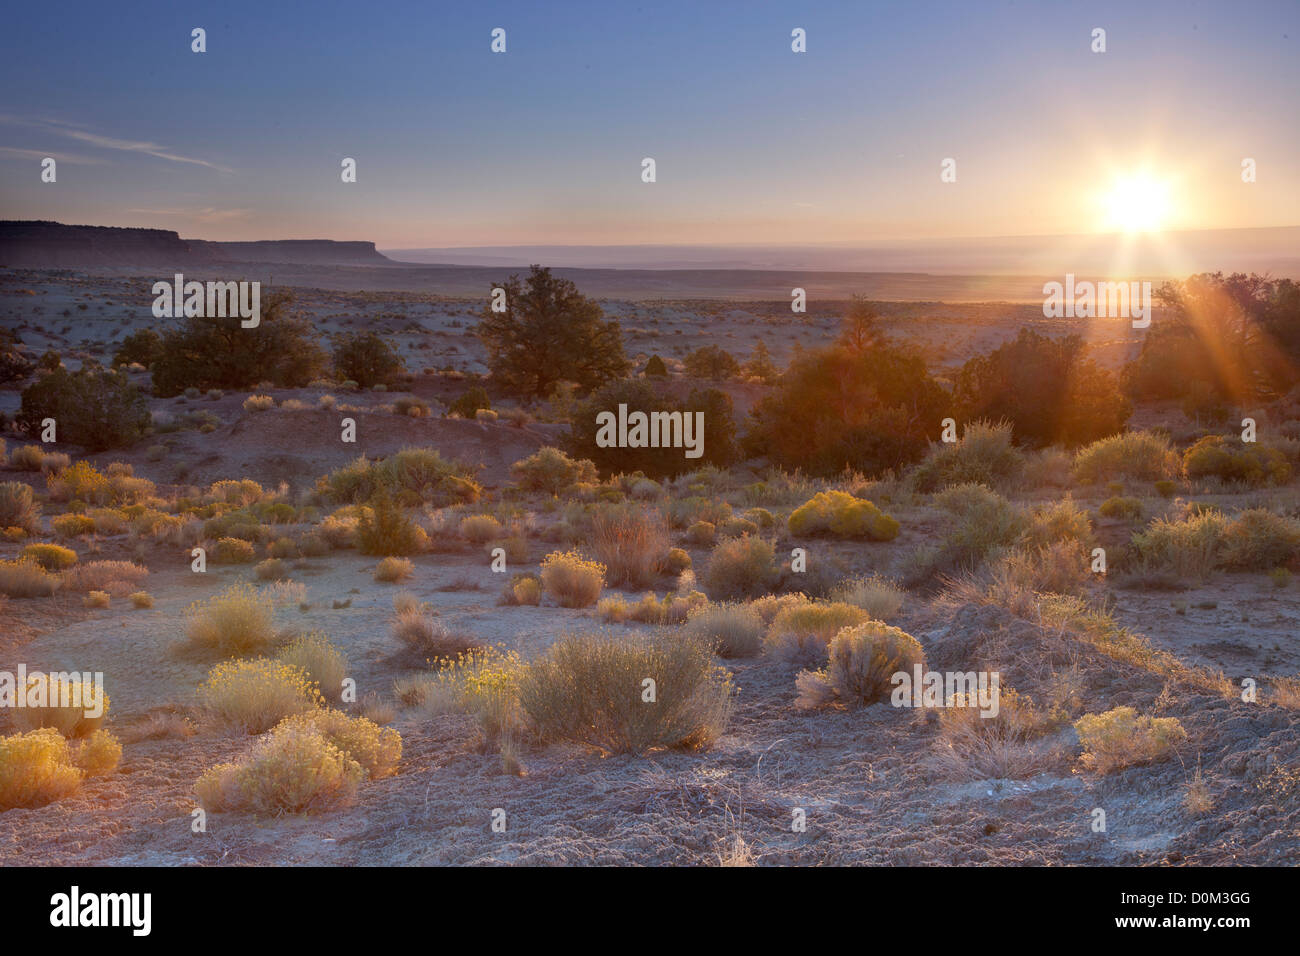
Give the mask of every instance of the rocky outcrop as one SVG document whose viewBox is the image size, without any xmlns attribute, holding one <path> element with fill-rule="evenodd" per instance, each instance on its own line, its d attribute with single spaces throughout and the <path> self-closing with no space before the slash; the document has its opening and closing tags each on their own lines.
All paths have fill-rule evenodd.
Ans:
<svg viewBox="0 0 1300 956">
<path fill-rule="evenodd" d="M 61 268 L 88 265 L 117 266 L 148 266 L 195 261 L 190 245 L 174 231 L 152 229 L 85 226 L 71 226 L 49 221 L 0 221 L 0 266 L 11 268 Z"/>
<path fill-rule="evenodd" d="M 376 250 L 373 242 L 316 240 L 281 240 L 242 242 L 223 242 L 183 239 L 175 231 L 151 229 L 71 225 L 45 221 L 0 221 L 0 267 L 17 268 L 123 267 L 191 267 L 231 263 L 285 263 L 309 265 L 382 265 L 394 263 Z"/>
<path fill-rule="evenodd" d="M 392 264 L 392 260 L 378 253 L 373 242 L 316 240 L 284 240 L 233 242 L 218 242 L 198 240 L 186 240 L 193 249 L 208 261 L 217 262 L 371 265 Z"/>
</svg>

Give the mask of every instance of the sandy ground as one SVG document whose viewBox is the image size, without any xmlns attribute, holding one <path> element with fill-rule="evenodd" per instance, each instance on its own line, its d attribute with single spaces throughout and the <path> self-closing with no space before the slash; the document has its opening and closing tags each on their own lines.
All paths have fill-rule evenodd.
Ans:
<svg viewBox="0 0 1300 956">
<path fill-rule="evenodd" d="M 741 693 L 727 734 L 707 753 L 601 758 L 569 746 L 529 747 L 524 754 L 525 777 L 506 776 L 469 718 L 404 712 L 394 725 L 403 733 L 405 752 L 399 775 L 367 784 L 355 809 L 315 817 L 269 819 L 214 813 L 207 834 L 191 834 L 192 784 L 208 765 L 238 755 L 248 741 L 206 729 L 194 738 L 128 743 L 120 774 L 88 783 L 79 795 L 47 807 L 0 814 L 0 862 L 76 864 L 438 864 L 471 863 L 710 864 L 740 837 L 761 864 L 1013 864 L 1300 863 L 1300 812 L 1291 799 L 1271 803 L 1252 788 L 1273 766 L 1294 762 L 1300 749 L 1300 718 L 1293 712 L 1185 693 L 1158 712 L 1181 717 L 1193 738 L 1178 759 L 1100 777 L 1073 768 L 1068 729 L 1062 732 L 1063 755 L 1027 779 L 955 780 L 933 767 L 936 727 L 927 717 L 880 704 L 853 712 L 805 713 L 794 708 L 794 670 L 779 662 L 764 659 L 730 664 Z M 193 586 L 172 572 L 149 582 L 160 601 L 152 611 L 98 611 L 23 648 L 28 663 L 108 670 L 115 728 L 122 732 L 155 707 L 186 707 L 206 665 L 173 656 L 176 615 L 194 594 L 219 586 L 228 571 Z M 367 558 L 331 559 L 330 570 L 307 576 L 313 610 L 284 612 L 298 626 L 323 628 L 349 654 L 361 689 L 384 684 L 399 672 L 383 623 L 394 588 L 370 585 Z M 464 569 L 445 557 L 420 561 L 412 591 L 435 604 L 441 616 L 530 655 L 566 630 L 593 625 L 584 611 L 493 607 L 492 591 L 438 591 Z M 973 655 L 1007 653 L 1001 671 L 1022 688 L 1033 681 L 1012 659 L 1055 638 L 999 609 L 968 605 L 938 619 L 922 612 L 899 621 L 926 645 L 933 666 L 969 666 Z M 1088 659 L 1087 648 L 1062 648 L 1088 673 L 1088 695 L 1153 709 L 1164 683 L 1147 672 Z M 1182 791 L 1198 763 L 1218 793 L 1215 813 L 1196 819 L 1183 808 Z M 336 610 L 315 598 L 348 592 L 360 584 L 351 608 Z M 1108 833 L 1091 833 L 1089 814 L 1099 806 L 1107 811 Z M 506 833 L 491 832 L 490 815 L 499 807 L 507 813 Z M 795 807 L 807 812 L 808 832 L 790 832 Z"/>
</svg>

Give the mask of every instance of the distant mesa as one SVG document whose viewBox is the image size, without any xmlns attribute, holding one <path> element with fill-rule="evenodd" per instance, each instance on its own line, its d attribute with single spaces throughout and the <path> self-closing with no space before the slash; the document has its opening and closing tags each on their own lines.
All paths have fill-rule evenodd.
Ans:
<svg viewBox="0 0 1300 956">
<path fill-rule="evenodd" d="M 222 242 L 198 240 L 181 240 L 189 245 L 196 255 L 213 262 L 239 262 L 354 265 L 393 265 L 394 261 L 376 251 L 374 242 L 356 241 L 307 240 L 278 240 Z"/>
<path fill-rule="evenodd" d="M 284 263 L 318 265 L 390 265 L 394 262 L 377 251 L 373 242 L 317 240 L 282 240 L 239 242 L 221 242 L 181 238 L 177 232 L 157 229 L 70 225 L 49 221 L 7 221 L 0 221 L 0 267 L 44 269 L 90 267 L 190 267 L 224 263 Z"/>
</svg>

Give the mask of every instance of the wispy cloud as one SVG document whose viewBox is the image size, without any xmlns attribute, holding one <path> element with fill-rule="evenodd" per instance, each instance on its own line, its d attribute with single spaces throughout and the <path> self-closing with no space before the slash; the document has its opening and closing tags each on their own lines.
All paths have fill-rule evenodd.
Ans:
<svg viewBox="0 0 1300 956">
<path fill-rule="evenodd" d="M 52 158 L 61 163 L 93 165 L 101 165 L 105 162 L 99 159 L 57 151 L 48 151 L 24 149 L 14 147 L 0 146 L 0 157 L 40 161 L 47 157 Z"/>
<path fill-rule="evenodd" d="M 227 167 L 202 159 L 178 154 L 165 145 L 147 141 L 128 140 L 103 135 L 73 124 L 56 120 L 38 119 L 29 119 L 8 115 L 0 115 L 0 123 L 25 126 L 65 137 L 98 148 L 144 154 L 172 162 L 197 165 L 224 173 L 233 172 Z"/>
</svg>

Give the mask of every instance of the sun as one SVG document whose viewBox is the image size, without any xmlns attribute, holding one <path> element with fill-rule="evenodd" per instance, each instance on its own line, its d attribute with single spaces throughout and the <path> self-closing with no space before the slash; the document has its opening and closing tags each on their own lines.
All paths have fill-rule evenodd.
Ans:
<svg viewBox="0 0 1300 956">
<path fill-rule="evenodd" d="M 1146 173 L 1136 173 L 1115 180 L 1105 198 L 1108 227 L 1128 233 L 1159 231 L 1163 225 L 1168 211 L 1169 184 Z"/>
</svg>

